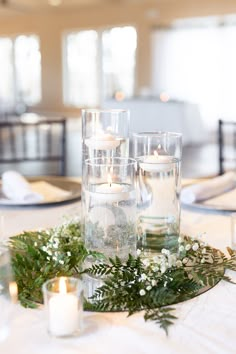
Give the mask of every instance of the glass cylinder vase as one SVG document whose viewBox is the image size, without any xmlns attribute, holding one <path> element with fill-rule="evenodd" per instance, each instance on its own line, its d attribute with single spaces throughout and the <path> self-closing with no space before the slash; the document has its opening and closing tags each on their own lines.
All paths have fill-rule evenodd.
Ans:
<svg viewBox="0 0 236 354">
<path fill-rule="evenodd" d="M 84 221 L 85 245 L 90 250 L 101 252 L 108 258 L 118 256 L 123 260 L 127 259 L 129 254 L 135 254 L 136 250 L 136 201 L 135 178 L 135 172 L 136 160 L 128 158 L 99 158 L 95 159 L 90 159 L 85 161 L 85 173 L 84 186 L 85 190 Z"/>
<path fill-rule="evenodd" d="M 137 183 L 138 196 L 139 236 L 138 248 L 142 249 L 144 255 L 147 256 L 160 252 L 162 248 L 173 250 L 177 247 L 177 239 L 179 235 L 180 225 L 180 204 L 179 199 L 181 184 L 181 168 L 182 146 L 182 137 L 180 133 L 164 132 L 150 132 L 146 133 L 133 134 L 134 150 L 134 155 L 138 162 Z"/>
</svg>

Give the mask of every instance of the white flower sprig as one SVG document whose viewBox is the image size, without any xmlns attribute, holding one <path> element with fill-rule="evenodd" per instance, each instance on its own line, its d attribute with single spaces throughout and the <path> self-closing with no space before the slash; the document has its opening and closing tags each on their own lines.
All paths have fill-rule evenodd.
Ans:
<svg viewBox="0 0 236 354">
<path fill-rule="evenodd" d="M 178 244 L 176 253 L 171 253 L 170 250 L 163 248 L 160 254 L 149 258 L 142 259 L 143 266 L 146 271 L 147 272 L 140 275 L 139 281 L 141 284 L 142 288 L 140 291 L 140 296 L 143 296 L 154 287 L 165 273 L 169 270 L 174 268 L 189 267 L 195 264 L 204 264 L 205 262 L 212 263 L 211 255 L 207 254 L 207 244 L 201 241 L 200 237 L 192 239 L 186 236 L 180 236 L 178 239 Z M 167 286 L 168 281 L 173 281 L 168 276 L 164 285 Z M 142 254 L 140 250 L 137 250 L 137 255 L 142 257 Z"/>
</svg>

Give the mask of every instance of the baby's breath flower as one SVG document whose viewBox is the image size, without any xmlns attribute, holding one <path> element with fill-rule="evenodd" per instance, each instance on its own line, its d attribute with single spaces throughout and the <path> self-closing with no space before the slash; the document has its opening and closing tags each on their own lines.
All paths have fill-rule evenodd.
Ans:
<svg viewBox="0 0 236 354">
<path fill-rule="evenodd" d="M 139 256 L 141 254 L 141 250 L 139 249 L 137 249 L 136 254 L 137 252 L 137 256 Z"/>
<path fill-rule="evenodd" d="M 159 271 L 159 267 L 157 266 L 156 266 L 151 269 L 155 272 Z"/>
<path fill-rule="evenodd" d="M 205 259 L 203 257 L 201 260 L 202 265 L 204 262 L 205 264 Z"/>
<path fill-rule="evenodd" d="M 194 251 L 197 251 L 199 247 L 198 243 L 194 243 L 192 247 L 193 252 Z"/>
<path fill-rule="evenodd" d="M 150 263 L 149 259 L 144 259 L 143 262 L 144 266 L 147 267 L 151 264 Z"/>
<path fill-rule="evenodd" d="M 180 247 L 179 245 L 179 251 L 182 252 L 186 249 L 185 248 L 182 244 Z"/>
<path fill-rule="evenodd" d="M 178 243 L 182 243 L 184 241 L 182 237 L 180 236 L 178 239 Z"/>
<path fill-rule="evenodd" d="M 141 280 L 146 280 L 147 278 L 146 274 L 144 273 L 142 274 L 141 275 Z"/>
<path fill-rule="evenodd" d="M 188 251 L 191 249 L 191 245 L 189 244 L 188 243 L 185 247 L 185 250 Z"/>
<path fill-rule="evenodd" d="M 37 247 L 38 246 L 37 242 L 34 242 L 34 246 Z"/>
<path fill-rule="evenodd" d="M 203 248 L 202 250 L 202 254 L 205 254 L 206 252 L 206 248 Z"/>
<path fill-rule="evenodd" d="M 71 252 L 69 250 L 67 253 L 68 258 L 69 257 L 71 256 Z"/>
<path fill-rule="evenodd" d="M 59 260 L 59 263 L 63 265 L 64 263 L 64 261 L 63 260 Z"/>
<path fill-rule="evenodd" d="M 167 255 L 167 257 L 170 253 L 171 252 L 167 249 L 164 249 L 164 247 L 161 251 L 161 252 L 163 255 Z"/>
<path fill-rule="evenodd" d="M 151 282 L 152 286 L 156 286 L 157 282 L 157 281 L 153 279 Z"/>
<path fill-rule="evenodd" d="M 146 288 L 147 291 L 150 291 L 152 288 L 151 284 L 150 286 L 149 284 Z"/>
<path fill-rule="evenodd" d="M 139 292 L 140 296 L 144 296 L 146 293 L 147 292 L 143 289 L 142 288 Z"/>
<path fill-rule="evenodd" d="M 165 273 L 166 269 L 166 266 L 163 264 L 162 263 L 160 270 L 162 274 Z"/>
</svg>

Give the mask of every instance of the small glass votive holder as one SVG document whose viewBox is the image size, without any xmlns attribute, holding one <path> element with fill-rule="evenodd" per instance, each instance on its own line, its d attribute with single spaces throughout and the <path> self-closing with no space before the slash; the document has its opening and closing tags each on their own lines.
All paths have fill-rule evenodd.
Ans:
<svg viewBox="0 0 236 354">
<path fill-rule="evenodd" d="M 10 327 L 11 319 L 13 311 L 13 304 L 17 302 L 17 297 L 18 293 L 17 289 L 17 285 L 13 278 L 13 273 L 12 273 L 10 253 L 8 247 L 0 243 L 0 342 L 6 339 L 10 331 Z"/>
<path fill-rule="evenodd" d="M 100 158 L 96 159 L 90 159 L 85 161 L 85 175 L 84 186 L 85 190 L 84 219 L 85 244 L 87 249 L 103 253 L 107 258 L 118 256 L 122 260 L 126 260 L 129 254 L 136 255 L 136 228 L 137 224 L 135 180 L 136 176 L 136 160 L 128 158 L 115 158 L 111 159 Z"/>
<path fill-rule="evenodd" d="M 82 330 L 83 299 L 83 287 L 81 279 L 76 278 L 72 277 L 59 277 L 49 280 L 43 284 L 43 289 L 44 303 L 47 314 L 48 322 L 48 330 L 49 334 L 55 337 L 70 337 L 78 335 Z"/>
<path fill-rule="evenodd" d="M 133 134 L 134 155 L 138 163 L 137 181 L 138 199 L 137 205 L 138 209 L 139 227 L 139 235 L 138 248 L 143 251 L 143 255 L 149 257 L 161 252 L 162 247 L 174 251 L 177 246 L 177 239 L 179 234 L 180 224 L 180 204 L 179 199 L 181 184 L 181 167 L 182 145 L 182 137 L 180 133 L 164 132 L 145 132 L 141 133 Z"/>
</svg>

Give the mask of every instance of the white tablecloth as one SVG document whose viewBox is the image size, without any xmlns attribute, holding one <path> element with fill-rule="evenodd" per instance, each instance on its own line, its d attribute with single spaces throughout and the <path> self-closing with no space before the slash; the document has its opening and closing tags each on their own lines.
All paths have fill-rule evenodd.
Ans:
<svg viewBox="0 0 236 354">
<path fill-rule="evenodd" d="M 211 290 L 189 301 L 176 305 L 176 314 L 179 320 L 170 328 L 168 338 L 158 325 L 151 322 L 144 323 L 142 312 L 128 318 L 126 313 L 107 314 L 95 313 L 85 313 L 84 330 L 80 337 L 69 339 L 54 339 L 47 334 L 45 314 L 42 309 L 38 310 L 24 309 L 20 305 L 16 305 L 10 336 L 4 342 L 0 343 L 0 354 L 120 354 L 154 354 L 158 353 L 165 354 L 196 354 L 215 354 L 236 353 L 236 285 L 229 284 L 222 281 Z M 59 222 L 64 214 L 74 215 L 81 208 L 77 203 L 65 206 L 52 208 L 24 210 L 20 209 L 4 209 L 0 210 L 5 216 L 6 235 L 14 234 L 23 230 L 51 226 Z M 208 240 L 211 244 L 222 249 L 230 244 L 230 217 L 226 215 L 207 214 L 198 212 L 182 211 L 182 232 L 193 234 L 205 233 L 204 238 Z"/>
</svg>

